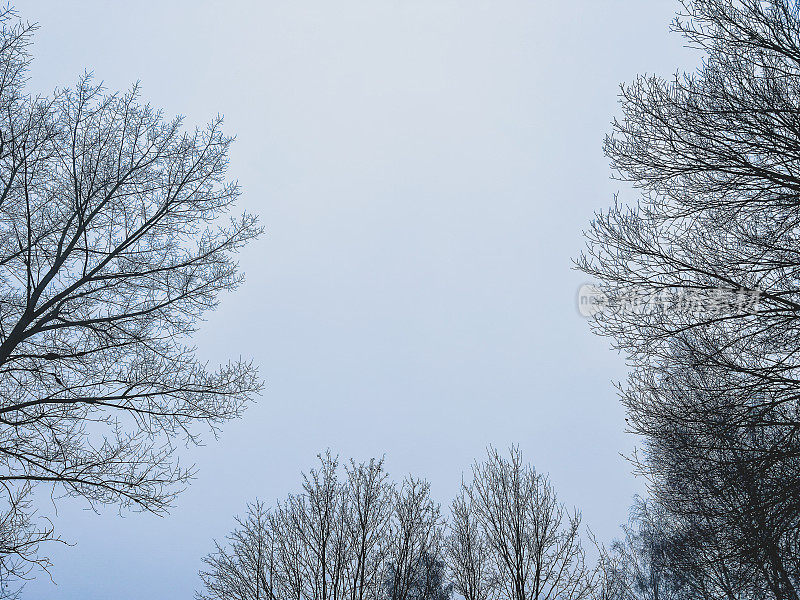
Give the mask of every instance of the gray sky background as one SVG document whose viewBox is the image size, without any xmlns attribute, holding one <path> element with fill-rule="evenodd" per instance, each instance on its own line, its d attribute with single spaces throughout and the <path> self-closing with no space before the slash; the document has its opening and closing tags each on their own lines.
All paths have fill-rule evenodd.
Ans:
<svg viewBox="0 0 800 600">
<path fill-rule="evenodd" d="M 191 598 L 201 558 L 233 527 L 233 516 L 256 496 L 271 501 L 299 488 L 299 475 L 325 447 L 359 459 L 386 453 L 388 470 L 397 480 L 409 472 L 430 479 L 436 499 L 446 505 L 472 461 L 491 443 L 502 448 L 517 442 L 538 470 L 549 472 L 562 500 L 581 509 L 586 523 L 604 541 L 615 535 L 634 494 L 642 489 L 619 454 L 633 448 L 611 381 L 624 378 L 623 360 L 590 332 L 574 306 L 581 275 L 571 270 L 571 260 L 583 246 L 581 234 L 595 210 L 607 208 L 620 185 L 612 181 L 600 144 L 617 109 L 618 84 L 644 72 L 664 74 L 695 66 L 695 58 L 667 28 L 677 1 L 591 0 L 560 2 L 537 0 L 269 0 L 265 2 L 71 2 L 27 0 L 16 3 L 23 17 L 38 22 L 30 89 L 41 92 L 72 83 L 87 68 L 114 90 L 141 79 L 144 99 L 196 125 L 224 112 L 227 132 L 238 135 L 229 172 L 243 185 L 242 207 L 260 214 L 268 232 L 240 256 L 248 282 L 210 315 L 197 340 L 202 356 L 217 362 L 241 355 L 255 358 L 268 384 L 264 395 L 242 421 L 229 424 L 220 440 L 184 454 L 199 466 L 199 477 L 167 519 L 133 514 L 121 519 L 113 508 L 94 515 L 79 503 L 60 503 L 57 525 L 72 548 L 53 547 L 55 588 L 45 577 L 28 586 L 27 598 L 79 599 Z"/>
</svg>

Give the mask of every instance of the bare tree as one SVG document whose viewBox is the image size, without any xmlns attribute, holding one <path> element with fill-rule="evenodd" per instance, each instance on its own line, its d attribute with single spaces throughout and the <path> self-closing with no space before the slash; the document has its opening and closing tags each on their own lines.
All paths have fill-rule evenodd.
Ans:
<svg viewBox="0 0 800 600">
<path fill-rule="evenodd" d="M 601 558 L 604 568 L 611 572 L 607 579 L 615 583 L 616 591 L 611 596 L 621 600 L 681 600 L 688 597 L 684 574 L 673 560 L 677 554 L 672 546 L 681 543 L 673 533 L 673 523 L 667 513 L 657 504 L 636 499 L 629 524 L 623 527 L 624 537 L 613 542 L 610 552 Z"/>
<path fill-rule="evenodd" d="M 753 423 L 747 428 L 730 417 L 741 411 L 740 398 L 697 386 L 699 372 L 686 372 L 683 388 L 672 387 L 680 379 L 674 379 L 661 390 L 670 409 L 650 425 L 661 424 L 660 432 L 646 441 L 646 462 L 642 468 L 650 480 L 651 492 L 657 501 L 686 532 L 689 551 L 679 559 L 691 567 L 689 581 L 708 590 L 715 597 L 756 597 L 797 598 L 800 580 L 800 516 L 796 496 L 800 464 L 782 433 L 784 426 Z M 684 424 L 685 417 L 671 416 L 672 409 L 688 401 L 704 409 L 688 413 L 705 415 L 690 426 Z"/>
<path fill-rule="evenodd" d="M 451 518 L 449 524 L 449 531 L 445 541 L 445 554 L 455 591 L 467 600 L 487 600 L 494 597 L 492 587 L 490 553 L 486 539 L 481 529 L 470 497 L 462 490 L 461 494 L 451 502 Z"/>
<path fill-rule="evenodd" d="M 273 600 L 283 596 L 278 594 L 276 589 L 280 584 L 277 566 L 277 556 L 269 512 L 259 500 L 249 506 L 245 517 L 236 519 L 238 526 L 226 539 L 227 545 L 215 543 L 216 551 L 203 559 L 207 569 L 200 572 L 200 577 L 206 588 L 206 593 L 197 593 L 197 598 L 204 600 Z"/>
<path fill-rule="evenodd" d="M 595 584 L 595 592 L 594 597 L 598 600 L 621 600 L 625 598 L 627 593 L 625 574 L 621 557 L 618 554 L 608 551 L 605 546 L 593 539 L 599 552 L 599 556 L 597 566 L 597 578 Z"/>
<path fill-rule="evenodd" d="M 439 600 L 437 599 L 418 599 L 414 597 L 419 588 L 418 581 L 422 572 L 428 575 L 440 560 L 442 549 L 443 523 L 439 506 L 430 497 L 430 485 L 427 481 L 409 477 L 403 483 L 401 489 L 397 491 L 394 501 L 394 512 L 389 533 L 386 583 L 388 600 Z"/>
<path fill-rule="evenodd" d="M 377 600 L 383 594 L 390 519 L 392 515 L 395 492 L 383 468 L 383 461 L 374 459 L 364 463 L 350 462 L 345 469 L 344 481 L 339 481 L 339 460 L 328 452 L 319 456 L 319 467 L 304 474 L 302 492 L 290 495 L 269 512 L 258 502 L 250 506 L 246 520 L 238 520 L 239 526 L 227 539 L 225 544 L 214 543 L 217 549 L 203 560 L 209 568 L 200 572 L 205 589 L 196 596 L 202 600 L 351 600 Z"/>
<path fill-rule="evenodd" d="M 365 463 L 357 463 L 351 459 L 347 472 L 347 491 L 348 517 L 346 522 L 351 555 L 347 570 L 349 596 L 351 600 L 377 600 L 380 593 L 384 566 L 388 550 L 386 540 L 392 512 L 394 489 L 384 469 L 383 460 L 372 459 Z"/>
<path fill-rule="evenodd" d="M 616 310 L 600 311 L 593 324 L 598 333 L 613 337 L 616 346 L 628 353 L 635 367 L 623 395 L 633 431 L 648 437 L 657 432 L 652 415 L 668 413 L 687 427 L 714 418 L 700 403 L 672 406 L 670 396 L 676 385 L 688 383 L 683 374 L 689 373 L 713 396 L 731 398 L 727 414 L 731 428 L 768 427 L 786 439 L 782 446 L 757 449 L 765 461 L 797 453 L 797 402 L 800 379 L 796 330 L 800 313 L 797 227 L 800 217 L 796 200 L 800 190 L 797 98 L 800 94 L 800 18 L 796 3 L 785 0 L 687 0 L 674 28 L 708 56 L 697 73 L 669 80 L 643 76 L 622 90 L 622 116 L 604 145 L 618 176 L 642 190 L 641 202 L 632 209 L 619 205 L 596 218 L 588 234 L 588 248 L 577 265 L 597 279 Z M 624 310 L 625 302 L 641 296 L 656 300 L 652 310 Z M 742 298 L 758 299 L 757 305 L 736 304 Z"/>
<path fill-rule="evenodd" d="M 94 504 L 107 504 L 162 513 L 194 473 L 175 460 L 175 449 L 183 442 L 199 442 L 198 422 L 216 430 L 224 421 L 236 417 L 261 386 L 252 364 L 239 360 L 212 370 L 197 358 L 189 340 L 204 312 L 215 307 L 220 292 L 236 288 L 243 280 L 232 255 L 261 231 L 254 216 L 245 214 L 220 226 L 220 218 L 230 213 L 240 192 L 236 184 L 225 179 L 230 138 L 221 133 L 221 117 L 195 132 L 182 132 L 180 118 L 165 121 L 160 112 L 140 103 L 138 86 L 126 93 L 108 93 L 84 75 L 73 89 L 60 90 L 50 97 L 31 97 L 23 92 L 32 26 L 18 22 L 13 11 L 0 13 L 0 342 L 0 482 L 8 504 L 14 504 L 18 491 L 32 484 L 53 485 L 55 495 L 79 496 Z M 19 556 L 35 549 L 36 543 L 14 549 Z"/>
<path fill-rule="evenodd" d="M 769 586 L 765 583 L 770 574 L 762 568 L 737 556 L 736 546 L 731 543 L 731 536 L 720 528 L 720 523 L 707 519 L 708 515 L 693 516 L 677 514 L 657 501 L 637 499 L 632 509 L 629 523 L 623 527 L 624 537 L 613 542 L 610 551 L 601 547 L 602 597 L 611 600 L 758 600 L 770 597 Z M 754 540 L 756 546 L 765 542 Z M 733 518 L 742 518 L 740 513 Z"/>
<path fill-rule="evenodd" d="M 309 599 L 338 600 L 344 597 L 345 569 L 348 551 L 346 533 L 346 495 L 344 487 L 339 483 L 337 474 L 338 460 L 328 452 L 320 457 L 320 468 L 303 475 L 303 494 L 289 496 L 284 508 L 284 525 L 294 532 L 303 550 L 295 556 L 301 570 L 302 596 Z"/>
<path fill-rule="evenodd" d="M 505 600 L 582 600 L 590 597 L 594 589 L 594 571 L 587 566 L 579 532 L 581 518 L 577 511 L 570 513 L 557 499 L 549 480 L 524 463 L 518 448 L 511 448 L 509 459 L 503 458 L 497 450 L 490 448 L 486 461 L 473 465 L 473 481 L 464 489 L 492 558 L 492 571 L 489 576 L 498 598 Z"/>
<path fill-rule="evenodd" d="M 637 465 L 649 479 L 654 499 L 699 543 L 683 559 L 704 577 L 690 577 L 709 597 L 756 597 L 797 599 L 800 579 L 800 403 L 800 369 L 797 332 L 800 321 L 800 213 L 797 200 L 800 192 L 800 6 L 789 0 L 686 0 L 674 28 L 705 55 L 698 72 L 673 78 L 641 77 L 622 90 L 622 113 L 604 147 L 618 175 L 642 190 L 640 202 L 630 209 L 619 205 L 594 219 L 579 267 L 597 279 L 614 309 L 598 312 L 593 327 L 627 353 L 634 369 L 622 391 L 631 430 L 643 437 L 643 452 Z M 625 310 L 625 303 L 641 297 L 658 300 L 644 310 Z"/>
<path fill-rule="evenodd" d="M 635 432 L 650 435 L 649 414 L 659 410 L 659 389 L 678 374 L 700 369 L 711 392 L 730 395 L 739 409 L 729 412 L 732 426 L 782 427 L 792 452 L 796 452 L 798 370 L 797 357 L 798 292 L 797 211 L 799 146 L 797 97 L 800 93 L 800 19 L 796 3 L 783 0 L 705 0 L 684 2 L 686 16 L 675 21 L 674 28 L 709 57 L 698 72 L 668 81 L 655 77 L 642 77 L 622 89 L 622 116 L 604 146 L 618 175 L 643 190 L 640 204 L 632 209 L 618 205 L 596 219 L 588 234 L 589 247 L 579 261 L 579 267 L 599 280 L 610 301 L 621 304 L 637 295 L 660 299 L 657 310 L 612 310 L 599 313 L 593 325 L 600 334 L 613 336 L 616 346 L 630 354 L 635 365 L 625 397 Z M 757 312 L 735 305 L 738 297 L 758 298 Z M 684 417 L 687 424 L 702 416 L 697 405 Z"/>
</svg>

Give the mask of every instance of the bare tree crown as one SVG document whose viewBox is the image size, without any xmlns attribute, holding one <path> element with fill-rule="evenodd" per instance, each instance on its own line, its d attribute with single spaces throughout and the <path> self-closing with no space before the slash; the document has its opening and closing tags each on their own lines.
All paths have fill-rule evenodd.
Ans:
<svg viewBox="0 0 800 600">
<path fill-rule="evenodd" d="M 243 281 L 233 255 L 261 231 L 256 218 L 249 213 L 221 222 L 233 210 L 240 188 L 226 177 L 231 138 L 222 134 L 220 116 L 204 128 L 185 132 L 179 118 L 165 120 L 162 113 L 140 102 L 138 85 L 126 93 L 108 93 L 89 76 L 49 97 L 31 97 L 24 89 L 32 26 L 18 21 L 11 9 L 0 15 L 0 343 L 0 488 L 5 490 L 8 510 L 20 509 L 14 491 L 31 484 L 51 484 L 61 493 L 99 502 L 162 513 L 193 473 L 178 464 L 173 452 L 181 442 L 199 442 L 196 424 L 201 421 L 215 430 L 224 421 L 236 417 L 261 386 L 254 367 L 241 359 L 212 370 L 197 359 L 189 340 L 204 312 L 216 307 L 220 292 L 236 288 Z"/>
<path fill-rule="evenodd" d="M 621 115 L 604 147 L 618 176 L 642 192 L 635 206 L 618 205 L 596 217 L 587 235 L 587 249 L 578 262 L 579 268 L 599 281 L 606 295 L 619 309 L 599 311 L 592 325 L 627 354 L 634 369 L 621 393 L 631 431 L 642 437 L 642 449 L 634 464 L 648 479 L 653 498 L 670 518 L 668 554 L 689 598 L 800 598 L 800 441 L 798 437 L 800 274 L 800 5 L 794 0 L 686 0 L 672 27 L 705 56 L 699 70 L 670 79 L 643 76 L 621 89 Z M 716 301 L 742 293 L 759 298 L 750 311 Z M 639 295 L 662 300 L 643 310 L 625 310 L 624 301 Z"/>
</svg>

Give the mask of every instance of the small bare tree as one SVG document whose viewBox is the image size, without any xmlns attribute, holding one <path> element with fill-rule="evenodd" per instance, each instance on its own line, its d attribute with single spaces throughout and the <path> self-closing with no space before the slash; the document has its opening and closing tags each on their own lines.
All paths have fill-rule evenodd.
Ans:
<svg viewBox="0 0 800 600">
<path fill-rule="evenodd" d="M 204 600 L 215 600 L 224 598 L 228 600 L 273 600 L 283 595 L 276 594 L 276 589 L 281 583 L 277 574 L 278 556 L 271 526 L 271 516 L 263 503 L 257 501 L 249 506 L 245 517 L 236 519 L 238 526 L 227 538 L 227 545 L 215 543 L 216 551 L 203 559 L 207 569 L 200 572 L 200 577 L 206 588 L 206 592 L 197 594 L 198 598 Z"/>
<path fill-rule="evenodd" d="M 679 545 L 679 539 L 674 533 L 673 524 L 664 510 L 655 503 L 637 499 L 631 512 L 630 523 L 623 527 L 624 537 L 613 542 L 610 552 L 603 552 L 601 559 L 605 577 L 606 589 L 610 589 L 609 583 L 613 582 L 614 594 L 606 594 L 617 600 L 680 600 L 691 597 L 709 600 L 709 596 L 704 594 L 688 594 L 686 573 L 674 559 L 676 554 L 674 546 Z"/>
<path fill-rule="evenodd" d="M 451 519 L 449 525 L 449 532 L 445 541 L 445 555 L 455 591 L 467 600 L 488 600 L 493 597 L 491 574 L 490 552 L 473 507 L 471 498 L 462 490 L 461 494 L 452 501 L 451 508 Z"/>
<path fill-rule="evenodd" d="M 473 465 L 473 481 L 463 489 L 468 501 L 461 508 L 470 507 L 491 556 L 491 570 L 486 576 L 498 597 L 504 600 L 582 600 L 590 597 L 594 589 L 595 571 L 587 566 L 579 532 L 581 519 L 577 510 L 571 513 L 559 502 L 548 478 L 524 463 L 520 451 L 513 447 L 507 460 L 496 449 L 489 449 L 487 461 Z M 465 565 L 452 565 L 462 571 Z M 469 567 L 477 571 L 477 564 Z M 477 589 L 485 589 L 486 583 Z"/>
<path fill-rule="evenodd" d="M 387 574 L 386 581 L 388 600 L 418 600 L 412 597 L 419 586 L 415 583 L 440 561 L 442 548 L 443 522 L 439 506 L 430 497 L 430 484 L 426 481 L 409 477 L 403 483 L 394 500 L 394 512 L 388 541 Z"/>
<path fill-rule="evenodd" d="M 319 467 L 303 474 L 303 492 L 291 495 L 268 514 L 258 502 L 249 507 L 248 514 L 224 545 L 216 543 L 216 550 L 204 559 L 207 568 L 199 573 L 206 590 L 197 594 L 199 600 L 375 600 L 382 597 L 389 530 L 395 496 L 394 488 L 388 481 L 381 459 L 359 464 L 352 460 L 345 470 L 345 477 L 340 481 L 338 459 L 327 452 L 320 456 Z"/>
<path fill-rule="evenodd" d="M 380 592 L 381 580 L 387 551 L 386 537 L 392 513 L 393 487 L 383 467 L 383 459 L 372 459 L 365 463 L 357 463 L 351 459 L 347 472 L 347 503 L 348 507 L 346 524 L 351 552 L 346 573 L 348 580 L 347 585 L 350 600 L 377 600 Z"/>
<path fill-rule="evenodd" d="M 328 452 L 320 457 L 320 468 L 303 475 L 303 494 L 289 496 L 283 508 L 284 526 L 288 531 L 293 531 L 302 549 L 296 556 L 301 573 L 301 594 L 303 598 L 323 600 L 338 600 L 344 597 L 345 565 L 348 558 L 345 522 L 347 509 L 345 488 L 339 483 L 337 474 L 338 460 Z"/>
</svg>

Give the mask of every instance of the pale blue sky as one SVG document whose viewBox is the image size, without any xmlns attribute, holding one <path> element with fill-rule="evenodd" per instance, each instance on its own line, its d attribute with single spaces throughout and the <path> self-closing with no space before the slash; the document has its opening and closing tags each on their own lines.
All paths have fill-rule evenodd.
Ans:
<svg viewBox="0 0 800 600">
<path fill-rule="evenodd" d="M 219 441 L 185 454 L 199 466 L 199 477 L 167 519 L 132 514 L 121 520 L 113 507 L 96 516 L 77 503 L 60 503 L 57 525 L 73 548 L 53 548 L 55 588 L 45 578 L 29 585 L 28 598 L 78 599 L 191 598 L 201 557 L 232 528 L 234 515 L 256 496 L 270 501 L 298 488 L 299 475 L 326 446 L 357 459 L 386 453 L 389 471 L 398 478 L 409 472 L 430 479 L 436 498 L 446 504 L 473 460 L 491 443 L 502 448 L 517 442 L 535 467 L 549 473 L 563 501 L 582 509 L 585 521 L 601 539 L 611 539 L 640 486 L 619 454 L 633 447 L 611 382 L 625 376 L 623 361 L 591 334 L 575 308 L 575 294 L 583 278 L 569 263 L 582 247 L 581 233 L 594 211 L 608 206 L 620 185 L 612 181 L 600 144 L 617 109 L 618 84 L 642 72 L 669 74 L 694 62 L 667 25 L 678 3 L 670 0 L 589 0 L 565 2 L 534 0 L 329 0 L 82 2 L 18 1 L 23 16 L 42 25 L 35 42 L 31 89 L 46 90 L 72 83 L 87 68 L 115 89 L 141 78 L 144 99 L 196 124 L 224 112 L 227 132 L 237 135 L 230 172 L 243 186 L 242 206 L 261 215 L 268 233 L 240 257 L 248 282 L 211 316 L 197 339 L 202 355 L 214 362 L 241 355 L 256 359 L 268 384 L 263 396 L 242 421 L 230 424 Z"/>
</svg>

